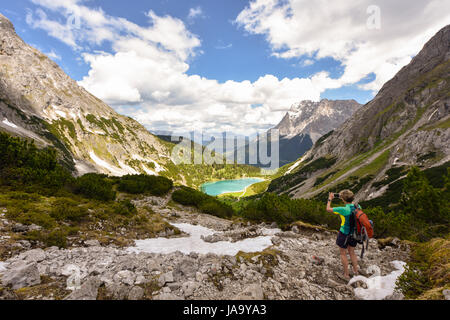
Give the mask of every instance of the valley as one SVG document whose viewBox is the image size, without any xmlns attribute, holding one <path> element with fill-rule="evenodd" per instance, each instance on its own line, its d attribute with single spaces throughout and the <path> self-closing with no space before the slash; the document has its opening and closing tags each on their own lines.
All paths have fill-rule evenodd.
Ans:
<svg viewBox="0 0 450 320">
<path fill-rule="evenodd" d="M 0 13 L 0 300 L 358 300 L 449 299 L 450 169 L 450 25 L 445 27 L 426 43 L 422 50 L 364 106 L 353 100 L 306 100 L 294 103 L 275 129 L 280 130 L 280 167 L 268 173 L 258 166 L 234 163 L 204 164 L 206 156 L 227 157 L 189 140 L 188 151 L 199 149 L 201 164 L 175 162 L 174 151 L 178 145 L 164 136 L 156 136 L 135 119 L 120 114 L 69 77 L 58 64 L 22 40 L 9 20 Z M 365 256 L 358 261 L 360 272 L 350 280 L 343 278 L 336 237 L 341 226 L 341 218 L 326 211 L 327 193 L 350 189 L 374 225 L 374 237 L 369 241 Z M 335 199 L 332 206 L 342 206 L 342 200 Z"/>
</svg>

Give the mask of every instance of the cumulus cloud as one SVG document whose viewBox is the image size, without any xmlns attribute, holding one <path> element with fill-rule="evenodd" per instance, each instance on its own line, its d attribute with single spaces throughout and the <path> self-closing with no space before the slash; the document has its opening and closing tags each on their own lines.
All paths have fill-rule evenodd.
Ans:
<svg viewBox="0 0 450 320">
<path fill-rule="evenodd" d="M 217 132 L 230 131 L 239 134 L 251 134 L 258 130 L 265 130 L 277 124 L 292 104 L 301 100 L 319 100 L 322 93 L 327 90 L 358 82 L 372 72 L 376 75 L 376 80 L 364 85 L 365 89 L 376 90 L 415 54 L 420 48 L 444 23 L 444 14 L 449 2 L 437 0 L 416 1 L 424 5 L 418 14 L 416 2 L 397 1 L 409 5 L 407 12 L 386 13 L 395 6 L 389 1 L 379 1 L 382 5 L 382 29 L 369 32 L 366 28 L 366 16 L 365 0 L 357 4 L 323 0 L 313 1 L 291 0 L 255 0 L 237 16 L 236 22 L 251 34 L 265 34 L 273 50 L 273 54 L 282 59 L 306 55 L 305 66 L 323 57 L 332 57 L 341 62 L 345 68 L 344 74 L 338 79 L 333 79 L 325 70 L 307 78 L 279 79 L 272 75 L 265 75 L 254 81 L 227 81 L 223 83 L 196 75 L 188 75 L 190 61 L 200 54 L 201 40 L 187 29 L 182 20 L 169 16 L 160 16 L 152 11 L 147 12 L 148 26 L 142 26 L 125 19 L 108 15 L 99 8 L 91 8 L 84 5 L 82 0 L 31 0 L 44 9 L 60 15 L 60 19 L 50 18 L 41 8 L 29 13 L 26 20 L 31 26 L 42 29 L 81 53 L 83 59 L 90 67 L 88 74 L 78 83 L 119 111 L 135 118 L 152 130 L 173 130 L 184 132 L 194 129 Z M 112 49 L 108 52 L 94 51 L 103 43 L 108 43 Z M 195 8 L 190 11 L 192 17 L 198 16 L 200 8 Z M 410 23 L 408 17 L 421 17 Z M 395 16 L 400 20 L 394 23 Z"/>
<path fill-rule="evenodd" d="M 241 134 L 250 134 L 257 130 L 265 130 L 275 125 L 294 102 L 305 99 L 318 100 L 328 84 L 322 79 L 328 75 L 322 73 L 309 78 L 279 79 L 272 75 L 266 75 L 253 82 L 247 81 L 227 81 L 223 83 L 196 75 L 188 75 L 189 60 L 195 57 L 201 44 L 200 39 L 189 31 L 181 20 L 168 16 L 159 16 L 152 11 L 147 12 L 150 26 L 140 26 L 123 18 L 111 17 L 98 8 L 94 9 L 82 5 L 82 0 L 31 0 L 36 4 L 51 11 L 57 12 L 67 19 L 74 15 L 79 24 L 67 24 L 49 17 L 40 9 L 29 13 L 28 20 L 32 26 L 46 30 L 53 36 L 82 52 L 82 58 L 91 67 L 88 73 L 79 83 L 85 88 L 117 109 L 135 118 L 150 129 L 185 131 L 191 130 L 230 131 Z M 108 41 L 112 48 L 111 52 L 97 52 L 90 48 Z M 191 10 L 191 17 L 198 16 L 201 9 Z M 56 33 L 49 30 L 55 26 L 65 32 Z M 134 105 L 138 107 L 123 107 Z"/>
<path fill-rule="evenodd" d="M 334 1 L 330 0 L 254 0 L 236 17 L 236 23 L 244 28 L 248 33 L 265 35 L 272 48 L 274 56 L 286 59 L 308 55 L 317 59 L 331 57 L 341 62 L 345 68 L 344 74 L 337 81 L 339 86 L 356 83 L 371 73 L 376 75 L 376 80 L 360 86 L 364 89 L 378 91 L 384 83 L 390 79 L 417 54 L 426 41 L 430 38 L 441 28 L 450 23 L 450 2 L 445 0 L 399 0 L 395 1 L 387 0 Z M 374 19 L 378 19 L 379 28 L 371 28 Z"/>
</svg>

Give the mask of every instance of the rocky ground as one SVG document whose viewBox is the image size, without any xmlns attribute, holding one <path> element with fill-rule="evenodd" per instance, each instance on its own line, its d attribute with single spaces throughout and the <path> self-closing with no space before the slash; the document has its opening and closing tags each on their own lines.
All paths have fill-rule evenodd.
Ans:
<svg viewBox="0 0 450 320">
<path fill-rule="evenodd" d="M 336 233 L 322 228 L 299 223 L 289 231 L 275 233 L 271 240 L 274 245 L 259 253 L 239 253 L 234 256 L 221 256 L 213 254 L 182 253 L 178 252 L 168 254 L 134 253 L 114 245 L 102 246 L 95 240 L 86 241 L 77 246 L 62 250 L 56 247 L 29 249 L 29 245 L 23 242 L 15 244 L 18 249 L 12 251 L 9 259 L 0 263 L 0 299 L 161 299 L 165 300 L 184 299 L 335 299 L 339 300 L 356 299 L 353 286 L 365 286 L 360 282 L 350 286 L 338 276 L 342 273 L 338 249 L 335 243 Z M 199 213 L 191 208 L 178 207 L 169 203 L 168 199 L 148 197 L 134 202 L 138 206 L 149 206 L 171 223 L 187 223 L 204 226 L 219 232 L 204 240 L 210 242 L 226 240 L 230 242 L 260 236 L 267 225 L 245 225 L 240 222 L 226 220 Z M 391 262 L 395 260 L 407 261 L 409 248 L 395 239 L 383 248 L 376 240 L 371 240 L 368 251 L 360 264 L 363 271 L 374 270 L 373 264 L 378 266 L 382 276 L 394 271 Z M 14 241 L 8 236 L 2 236 L 1 241 Z M 2 226 L 9 223 L 4 217 L 0 217 Z M 387 299 L 398 299 L 400 295 L 393 295 Z"/>
</svg>

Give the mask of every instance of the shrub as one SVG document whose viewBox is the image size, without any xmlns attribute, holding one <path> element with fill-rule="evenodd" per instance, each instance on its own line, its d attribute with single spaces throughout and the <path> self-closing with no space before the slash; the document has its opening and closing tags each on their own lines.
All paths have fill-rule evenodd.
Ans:
<svg viewBox="0 0 450 320">
<path fill-rule="evenodd" d="M 208 198 L 208 195 L 205 194 L 196 190 L 186 187 L 181 187 L 181 188 L 173 192 L 172 197 L 174 201 L 183 205 L 192 206 L 198 206 L 200 203 Z"/>
<path fill-rule="evenodd" d="M 231 206 L 225 204 L 218 201 L 219 200 L 212 199 L 208 199 L 201 202 L 198 207 L 200 211 L 212 215 L 222 218 L 228 218 L 232 217 L 233 213 L 233 210 Z"/>
<path fill-rule="evenodd" d="M 172 180 L 160 176 L 138 175 L 127 175 L 120 178 L 118 188 L 119 191 L 128 193 L 135 194 L 149 193 L 156 196 L 161 196 L 166 194 L 172 189 L 173 185 Z"/>
<path fill-rule="evenodd" d="M 89 214 L 86 208 L 79 205 L 76 201 L 69 199 L 58 199 L 54 204 L 51 211 L 50 216 L 56 220 L 67 220 L 77 222 L 79 222 L 86 218 Z"/>
<path fill-rule="evenodd" d="M 398 279 L 396 284 L 398 288 L 404 294 L 406 299 L 426 299 L 428 293 L 432 293 L 436 288 L 439 293 L 445 288 L 450 289 L 450 269 L 448 268 L 450 257 L 450 245 L 449 236 L 445 239 L 434 239 L 426 243 L 414 245 L 411 254 L 411 261 L 406 265 L 406 270 Z M 441 293 L 437 298 L 444 299 Z"/>
<path fill-rule="evenodd" d="M 71 173 L 58 164 L 57 153 L 54 148 L 50 148 L 38 149 L 33 142 L 18 138 L 12 137 L 5 133 L 0 133 L 0 179 L 3 184 L 15 187 L 23 187 L 31 184 L 35 184 L 35 191 L 48 193 L 48 189 L 53 190 L 58 190 L 72 180 Z"/>
<path fill-rule="evenodd" d="M 279 196 L 272 193 L 265 193 L 262 198 L 249 201 L 240 211 L 239 215 L 249 220 L 259 222 L 276 222 L 279 226 L 283 228 L 294 222 L 299 220 L 315 224 L 326 225 L 332 228 L 339 228 L 339 220 L 335 215 L 327 213 L 324 204 L 312 200 L 302 199 L 291 199 L 286 195 Z"/>
<path fill-rule="evenodd" d="M 50 232 L 40 231 L 31 231 L 26 234 L 25 239 L 32 241 L 39 241 L 44 243 L 46 247 L 56 246 L 60 248 L 67 248 L 67 240 L 68 232 L 64 230 L 60 229 L 56 229 Z"/>
<path fill-rule="evenodd" d="M 130 200 L 123 200 L 114 204 L 113 209 L 116 214 L 121 214 L 119 215 L 127 216 L 137 214 L 137 210 L 133 203 L 132 204 Z"/>
<path fill-rule="evenodd" d="M 93 173 L 88 173 L 76 179 L 74 186 L 74 191 L 76 194 L 80 194 L 87 198 L 100 200 L 103 201 L 110 201 L 116 199 L 116 193 L 113 189 L 113 184 L 108 180 L 106 175 L 97 174 Z"/>
<path fill-rule="evenodd" d="M 401 191 L 396 190 L 400 195 L 395 195 L 399 198 L 398 202 L 389 208 L 391 210 L 384 210 L 380 207 L 367 209 L 365 211 L 375 224 L 375 237 L 381 237 L 394 236 L 413 241 L 425 242 L 435 237 L 440 237 L 448 234 L 450 227 L 450 206 L 449 201 L 450 171 L 442 178 L 446 183 L 443 189 L 433 187 L 429 183 L 425 173 L 416 168 L 412 168 L 405 179 L 395 182 L 391 186 L 401 183 Z M 372 200 L 364 203 L 362 205 L 377 203 Z"/>
<path fill-rule="evenodd" d="M 172 196 L 172 200 L 183 205 L 191 206 L 195 206 L 201 211 L 205 213 L 223 218 L 230 218 L 234 212 L 231 206 L 220 201 L 216 198 L 208 195 L 196 190 L 186 187 L 182 187 L 174 192 L 173 192 Z"/>
</svg>

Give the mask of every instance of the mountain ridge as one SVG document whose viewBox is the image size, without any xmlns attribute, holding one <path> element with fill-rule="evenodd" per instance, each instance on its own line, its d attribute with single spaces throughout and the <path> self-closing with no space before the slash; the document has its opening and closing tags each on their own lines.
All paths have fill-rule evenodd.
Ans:
<svg viewBox="0 0 450 320">
<path fill-rule="evenodd" d="M 373 183 L 382 181 L 390 168 L 419 165 L 425 168 L 441 165 L 450 159 L 449 139 L 450 133 L 448 122 L 450 110 L 449 92 L 450 82 L 450 26 L 446 26 L 424 45 L 419 54 L 392 79 L 385 84 L 375 98 L 355 112 L 353 116 L 328 136 L 316 142 L 313 148 L 306 153 L 302 159 L 297 161 L 295 169 L 272 184 L 270 190 L 282 193 L 287 193 L 296 198 L 303 197 L 314 197 L 341 182 L 350 187 L 357 187 L 358 199 L 374 196 L 379 190 L 371 186 Z M 305 172 L 302 167 L 313 167 L 314 171 Z M 322 168 L 311 164 L 323 163 Z M 353 176 L 357 180 L 353 183 L 349 182 Z"/>
</svg>

